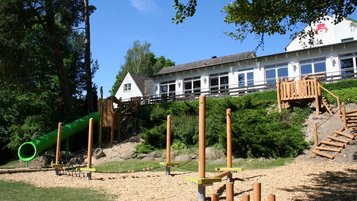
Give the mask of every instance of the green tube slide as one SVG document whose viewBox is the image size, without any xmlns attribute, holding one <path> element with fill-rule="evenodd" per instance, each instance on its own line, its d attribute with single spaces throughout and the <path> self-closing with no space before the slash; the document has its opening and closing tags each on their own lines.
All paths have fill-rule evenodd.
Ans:
<svg viewBox="0 0 357 201">
<path fill-rule="evenodd" d="M 19 148 L 18 151 L 18 156 L 21 161 L 27 162 L 32 160 L 40 153 L 56 144 L 57 140 L 57 134 L 58 130 L 57 129 L 53 131 L 32 141 L 23 143 Z M 61 134 L 62 140 L 63 140 L 83 130 L 88 127 L 90 118 L 93 118 L 94 123 L 97 123 L 99 120 L 99 112 L 95 112 L 74 121 L 62 127 L 62 136 Z"/>
</svg>

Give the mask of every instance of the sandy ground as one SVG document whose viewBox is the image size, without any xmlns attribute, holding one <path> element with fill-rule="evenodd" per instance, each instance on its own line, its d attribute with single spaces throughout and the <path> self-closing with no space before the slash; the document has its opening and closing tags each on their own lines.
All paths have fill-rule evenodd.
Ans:
<svg viewBox="0 0 357 201">
<path fill-rule="evenodd" d="M 252 184 L 257 181 L 262 183 L 262 197 L 265 201 L 268 194 L 275 194 L 278 200 L 307 200 L 328 201 L 330 200 L 357 201 L 357 163 L 345 163 L 330 161 L 317 162 L 313 160 L 308 160 L 296 159 L 292 164 L 272 169 L 242 171 L 238 173 L 234 173 L 235 183 L 234 189 L 235 195 L 235 200 L 241 200 L 242 194 L 250 193 L 252 197 Z M 173 172 L 173 176 L 165 176 L 165 172 L 144 172 L 121 174 L 113 174 L 93 173 L 93 180 L 89 181 L 84 178 L 74 177 L 65 175 L 61 176 L 57 176 L 52 172 L 19 173 L 15 174 L 1 174 L 0 179 L 4 180 L 25 181 L 40 187 L 59 187 L 88 188 L 99 190 L 111 195 L 116 200 L 125 201 L 168 200 L 179 201 L 192 200 L 196 200 L 196 192 L 197 186 L 185 179 L 185 177 L 190 176 L 197 177 L 197 173 Z M 225 200 L 224 181 L 205 188 L 207 197 L 213 193 L 218 192 L 221 200 Z M 215 173 L 207 173 L 207 177 Z"/>
</svg>

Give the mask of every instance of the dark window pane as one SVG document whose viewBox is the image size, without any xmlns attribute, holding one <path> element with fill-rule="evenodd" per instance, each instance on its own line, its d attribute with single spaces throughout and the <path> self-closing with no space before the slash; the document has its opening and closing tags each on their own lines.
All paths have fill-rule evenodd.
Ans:
<svg viewBox="0 0 357 201">
<path fill-rule="evenodd" d="M 245 85 L 244 73 L 240 73 L 239 75 L 238 73 L 238 87 L 244 87 Z"/>
<path fill-rule="evenodd" d="M 247 72 L 247 86 L 249 87 L 254 86 L 254 76 L 253 72 L 249 72 L 248 74 Z"/>
<path fill-rule="evenodd" d="M 161 85 L 160 90 L 161 88 L 160 92 L 161 90 L 161 93 L 167 93 L 167 85 Z"/>
<path fill-rule="evenodd" d="M 315 73 L 322 72 L 326 72 L 326 66 L 325 62 L 320 62 L 322 63 L 315 63 L 314 66 Z"/>
<path fill-rule="evenodd" d="M 200 84 L 200 80 L 195 80 L 197 81 L 193 81 L 193 89 L 195 94 L 198 93 L 200 93 L 201 88 L 200 90 L 201 85 Z"/>
<path fill-rule="evenodd" d="M 275 85 L 276 81 L 276 76 L 275 69 L 268 69 L 270 70 L 266 70 L 266 81 L 268 85 Z"/>
<path fill-rule="evenodd" d="M 279 68 L 278 71 L 278 78 L 283 78 L 288 77 L 288 69 L 286 68 Z"/>
<path fill-rule="evenodd" d="M 223 76 L 225 77 L 220 77 L 220 84 L 223 85 L 228 85 L 228 76 Z"/>
<path fill-rule="evenodd" d="M 192 85 L 191 81 L 187 82 L 184 82 L 184 89 L 187 90 L 191 90 L 192 89 Z"/>
<path fill-rule="evenodd" d="M 311 64 L 304 64 L 302 65 L 301 66 L 301 75 L 311 74 L 312 72 L 312 68 Z"/>
<path fill-rule="evenodd" d="M 351 58 L 347 58 L 349 59 L 345 59 L 341 60 L 341 74 L 343 78 L 346 78 L 353 77 L 354 70 L 353 69 L 353 59 Z"/>
</svg>

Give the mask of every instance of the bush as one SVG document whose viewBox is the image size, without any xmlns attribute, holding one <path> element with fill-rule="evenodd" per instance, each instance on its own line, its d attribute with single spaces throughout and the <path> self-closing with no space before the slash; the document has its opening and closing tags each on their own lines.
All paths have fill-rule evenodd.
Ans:
<svg viewBox="0 0 357 201">
<path fill-rule="evenodd" d="M 174 141 L 171 146 L 171 149 L 176 150 L 184 150 L 188 148 L 187 145 L 180 141 Z"/>
<path fill-rule="evenodd" d="M 340 101 L 342 102 L 349 103 L 353 103 L 357 102 L 357 80 L 355 79 L 351 80 L 343 80 L 335 83 L 325 84 L 324 87 L 336 95 L 340 97 Z M 327 98 L 328 102 L 331 103 L 336 104 L 336 99 L 325 91 L 323 91 L 323 96 Z"/>
<path fill-rule="evenodd" d="M 286 157 L 295 156 L 300 153 L 307 147 L 302 131 L 302 124 L 310 110 L 309 108 L 303 109 L 295 109 L 291 111 L 285 111 L 282 113 L 268 111 L 272 104 L 276 104 L 276 90 L 238 97 L 226 97 L 221 99 L 213 98 L 208 98 L 206 108 L 206 146 L 226 147 L 226 109 L 231 107 L 232 113 L 233 139 L 234 155 L 241 157 Z M 169 113 L 172 117 L 172 136 L 173 142 L 172 146 L 176 149 L 183 149 L 184 147 L 196 145 L 198 142 L 198 100 L 193 101 L 181 101 L 169 103 L 157 104 L 153 106 L 144 106 L 143 110 L 148 117 L 144 117 L 148 122 L 143 122 L 147 127 L 143 128 L 141 136 L 145 141 L 144 148 L 151 151 L 154 148 L 164 148 L 166 143 L 166 117 Z M 142 147 L 137 147 L 142 150 Z"/>
</svg>

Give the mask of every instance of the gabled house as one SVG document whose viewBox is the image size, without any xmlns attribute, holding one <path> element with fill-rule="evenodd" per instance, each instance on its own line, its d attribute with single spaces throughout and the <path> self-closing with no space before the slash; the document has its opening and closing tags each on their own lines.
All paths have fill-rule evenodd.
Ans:
<svg viewBox="0 0 357 201">
<path fill-rule="evenodd" d="M 124 101 L 128 101 L 135 97 L 143 97 L 145 94 L 145 82 L 148 78 L 144 76 L 129 72 L 128 72 L 115 95 L 117 99 L 121 98 L 123 102 Z"/>
</svg>

